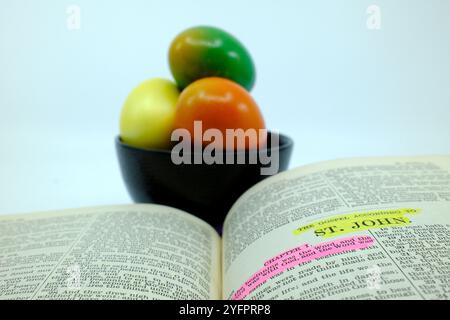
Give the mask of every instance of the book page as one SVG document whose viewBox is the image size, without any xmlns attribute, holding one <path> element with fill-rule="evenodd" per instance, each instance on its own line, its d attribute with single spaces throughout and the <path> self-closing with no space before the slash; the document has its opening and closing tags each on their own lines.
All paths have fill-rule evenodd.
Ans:
<svg viewBox="0 0 450 320">
<path fill-rule="evenodd" d="M 296 169 L 270 178 L 252 188 L 238 200 L 229 213 L 224 226 L 223 249 L 223 298 L 229 299 L 450 299 L 450 156 L 436 157 L 388 158 L 376 158 L 332 161 Z"/>
<path fill-rule="evenodd" d="M 0 218 L 0 299 L 184 299 L 221 299 L 220 259 L 221 241 L 215 230 L 206 223 L 195 217 L 178 210 L 162 206 L 152 205 L 131 205 L 86 209 L 81 209 L 39 214 L 15 215 Z"/>
</svg>

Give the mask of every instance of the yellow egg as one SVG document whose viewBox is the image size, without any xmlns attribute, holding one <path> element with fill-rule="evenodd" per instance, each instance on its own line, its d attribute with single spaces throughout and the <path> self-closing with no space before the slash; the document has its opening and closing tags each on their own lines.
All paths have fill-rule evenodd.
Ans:
<svg viewBox="0 0 450 320">
<path fill-rule="evenodd" d="M 120 121 L 120 135 L 123 142 L 136 147 L 156 149 L 164 149 L 170 147 L 170 139 L 173 128 L 176 106 L 178 99 L 180 93 L 175 83 L 165 79 L 156 78 L 143 82 L 130 93 L 125 102 L 122 109 Z"/>
</svg>

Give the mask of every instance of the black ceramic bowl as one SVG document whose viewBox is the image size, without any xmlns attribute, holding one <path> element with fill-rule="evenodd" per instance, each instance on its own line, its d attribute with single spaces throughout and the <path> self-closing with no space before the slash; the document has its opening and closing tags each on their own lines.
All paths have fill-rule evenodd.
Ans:
<svg viewBox="0 0 450 320">
<path fill-rule="evenodd" d="M 201 218 L 217 228 L 223 223 L 226 214 L 236 200 L 248 189 L 269 176 L 261 174 L 261 168 L 271 166 L 262 164 L 259 160 L 257 164 L 249 164 L 249 151 L 245 152 L 246 159 L 245 164 L 187 164 L 175 165 L 172 161 L 170 150 L 153 150 L 133 147 L 124 143 L 117 136 L 116 141 L 116 149 L 123 178 L 127 188 L 133 200 L 138 203 L 157 203 L 181 209 Z M 269 142 L 265 151 L 271 156 L 274 151 L 279 153 L 279 165 L 276 172 L 285 171 L 288 167 L 293 148 L 293 140 L 285 135 L 278 134 L 279 144 L 273 148 L 270 144 L 271 138 L 276 133 L 269 133 Z M 232 152 L 236 163 L 237 152 Z M 228 155 L 224 153 L 224 159 Z"/>
</svg>

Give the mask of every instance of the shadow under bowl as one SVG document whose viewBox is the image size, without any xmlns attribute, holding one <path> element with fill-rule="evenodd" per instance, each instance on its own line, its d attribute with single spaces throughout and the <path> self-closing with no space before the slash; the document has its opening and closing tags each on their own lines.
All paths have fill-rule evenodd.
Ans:
<svg viewBox="0 0 450 320">
<path fill-rule="evenodd" d="M 270 175 L 261 175 L 261 168 L 273 168 L 273 174 L 287 170 L 292 153 L 294 144 L 292 139 L 282 134 L 268 133 L 268 143 L 266 149 L 258 151 L 223 151 L 223 164 L 207 164 L 203 161 L 199 164 L 183 164 L 177 165 L 172 161 L 171 150 L 161 150 L 137 148 L 123 143 L 119 137 L 116 138 L 116 150 L 123 179 L 130 195 L 136 203 L 155 203 L 177 208 L 192 214 L 209 223 L 219 230 L 227 213 L 236 200 L 248 189 Z M 261 153 L 267 155 L 266 159 L 272 159 L 272 163 L 264 165 L 259 157 Z M 237 164 L 238 155 L 245 156 L 245 164 Z M 252 152 L 259 158 L 257 162 L 250 162 Z M 193 161 L 197 153 L 193 152 L 187 156 Z M 278 166 L 273 166 L 273 161 L 276 161 L 276 153 L 278 153 Z M 230 157 L 234 158 L 234 164 L 227 164 Z M 278 137 L 278 143 L 271 146 L 271 141 L 277 141 Z"/>
</svg>

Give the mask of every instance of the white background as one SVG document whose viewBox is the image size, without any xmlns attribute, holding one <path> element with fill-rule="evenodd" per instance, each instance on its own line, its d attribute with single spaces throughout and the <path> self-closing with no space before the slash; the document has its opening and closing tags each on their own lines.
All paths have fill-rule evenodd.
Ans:
<svg viewBox="0 0 450 320">
<path fill-rule="evenodd" d="M 276 129 L 293 137 L 296 143 L 292 166 L 343 157 L 450 153 L 450 0 L 340 1 L 316 0 L 302 1 L 186 0 L 144 1 L 76 1 L 0 0 L 0 214 L 131 202 L 123 185 L 117 163 L 113 141 L 118 132 L 118 122 L 121 106 L 129 91 L 141 81 L 154 77 L 170 77 L 167 61 L 168 46 L 175 35 L 186 28 L 197 25 L 212 25 L 224 28 L 239 38 L 253 55 L 258 71 L 257 84 L 252 93 L 263 111 L 269 128 Z M 66 8 L 73 3 L 81 8 L 81 30 L 68 31 Z M 366 9 L 373 3 L 381 8 L 381 31 L 368 30 Z"/>
</svg>

